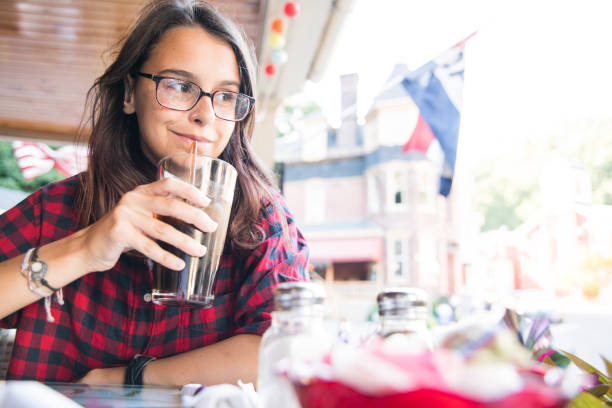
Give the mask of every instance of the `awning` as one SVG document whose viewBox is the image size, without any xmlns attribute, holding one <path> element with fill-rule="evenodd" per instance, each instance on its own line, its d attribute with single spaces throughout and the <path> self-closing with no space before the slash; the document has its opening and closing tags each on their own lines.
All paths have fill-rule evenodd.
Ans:
<svg viewBox="0 0 612 408">
<path fill-rule="evenodd" d="M 378 262 L 382 260 L 383 256 L 383 239 L 380 237 L 366 237 L 362 238 L 347 238 L 321 239 L 307 240 L 310 249 L 311 263 L 344 262 Z"/>
</svg>

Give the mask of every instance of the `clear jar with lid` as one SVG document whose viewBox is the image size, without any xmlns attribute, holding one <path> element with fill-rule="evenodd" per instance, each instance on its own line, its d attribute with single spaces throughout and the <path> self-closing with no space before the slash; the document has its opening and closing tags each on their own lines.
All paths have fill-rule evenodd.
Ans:
<svg viewBox="0 0 612 408">
<path fill-rule="evenodd" d="M 274 299 L 274 308 L 271 325 L 264 334 L 260 344 L 257 385 L 257 389 L 259 396 L 258 406 L 267 408 L 282 407 L 300 407 L 292 388 L 287 378 L 280 375 L 283 371 L 293 370 L 297 367 L 320 361 L 323 356 L 330 350 L 331 342 L 324 325 L 324 307 L 325 293 L 323 287 L 311 282 L 285 282 L 280 284 L 275 288 Z"/>
<path fill-rule="evenodd" d="M 431 334 L 427 326 L 428 308 L 428 295 L 424 290 L 416 288 L 400 287 L 384 289 L 377 297 L 379 320 L 379 325 L 375 337 L 385 342 L 400 343 L 402 347 L 407 347 L 416 352 L 433 349 L 433 342 Z"/>
</svg>

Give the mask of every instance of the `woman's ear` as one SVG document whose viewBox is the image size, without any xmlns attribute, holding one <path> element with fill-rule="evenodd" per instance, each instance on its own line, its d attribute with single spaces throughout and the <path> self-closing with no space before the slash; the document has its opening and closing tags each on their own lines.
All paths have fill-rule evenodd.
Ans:
<svg viewBox="0 0 612 408">
<path fill-rule="evenodd" d="M 134 92 L 135 82 L 133 77 L 128 74 L 124 81 L 124 87 L 125 91 L 124 95 L 123 110 L 125 114 L 131 114 L 135 113 Z"/>
</svg>

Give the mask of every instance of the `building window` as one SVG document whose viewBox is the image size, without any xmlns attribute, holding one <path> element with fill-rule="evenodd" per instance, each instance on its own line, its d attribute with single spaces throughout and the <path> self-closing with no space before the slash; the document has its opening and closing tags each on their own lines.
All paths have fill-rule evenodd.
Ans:
<svg viewBox="0 0 612 408">
<path fill-rule="evenodd" d="M 388 203 L 388 210 L 394 210 L 405 209 L 408 205 L 408 178 L 406 172 L 397 170 L 393 170 L 389 178 Z"/>
<path fill-rule="evenodd" d="M 402 191 L 397 191 L 395 192 L 394 203 L 397 204 L 402 204 L 404 201 L 402 197 Z"/>
<path fill-rule="evenodd" d="M 402 277 L 404 272 L 402 268 L 402 262 L 396 262 L 394 265 L 394 277 Z"/>
<path fill-rule="evenodd" d="M 328 129 L 327 134 L 327 146 L 328 148 L 332 148 L 337 146 L 337 133 L 338 133 L 337 129 Z"/>
<path fill-rule="evenodd" d="M 389 277 L 391 281 L 399 281 L 404 280 L 408 277 L 409 269 L 408 260 L 409 262 L 408 245 L 408 239 L 406 238 L 391 239 L 391 252 L 389 257 L 390 273 Z"/>
<path fill-rule="evenodd" d="M 406 187 L 405 182 L 405 177 L 403 177 L 403 173 L 400 171 L 395 171 L 394 174 L 394 199 L 395 197 L 394 203 L 400 205 L 405 203 L 404 191 Z"/>
<path fill-rule="evenodd" d="M 402 241 L 403 240 L 396 240 L 395 243 L 395 254 L 396 256 L 400 256 L 403 254 Z"/>
<path fill-rule="evenodd" d="M 432 168 L 428 166 L 421 169 L 418 176 L 418 204 L 421 209 L 425 210 L 436 211 L 436 197 L 438 184 Z"/>
<path fill-rule="evenodd" d="M 369 173 L 366 177 L 367 201 L 369 213 L 376 214 L 380 211 L 380 202 L 379 189 L 377 184 L 376 175 Z"/>
</svg>

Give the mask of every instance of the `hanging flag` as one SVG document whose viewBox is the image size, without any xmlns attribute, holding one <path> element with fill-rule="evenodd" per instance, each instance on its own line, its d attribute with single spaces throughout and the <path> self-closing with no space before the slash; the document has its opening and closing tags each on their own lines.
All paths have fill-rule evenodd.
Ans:
<svg viewBox="0 0 612 408">
<path fill-rule="evenodd" d="M 402 150 L 405 153 L 412 151 L 418 151 L 424 154 L 428 152 L 432 142 L 435 138 L 432 132 L 430 127 L 421 115 L 419 115 L 416 125 L 411 136 L 408 141 L 404 146 Z"/>
<path fill-rule="evenodd" d="M 464 61 L 463 56 L 466 41 L 474 35 L 474 33 L 448 50 L 440 56 L 414 71 L 407 74 L 402 81 L 402 85 L 411 97 L 419 109 L 419 117 L 413 133 L 403 149 L 404 152 L 416 150 L 426 153 L 434 139 L 438 142 L 443 152 L 444 158 L 441 170 L 439 192 L 446 197 L 450 193 L 455 164 L 459 129 L 463 83 Z"/>
<path fill-rule="evenodd" d="M 62 175 L 71 176 L 87 169 L 87 147 L 70 145 L 64 146 L 56 150 L 51 149 L 48 145 L 41 143 L 14 141 L 12 144 L 13 149 L 24 178 L 29 181 L 46 173 L 55 167 Z"/>
</svg>

